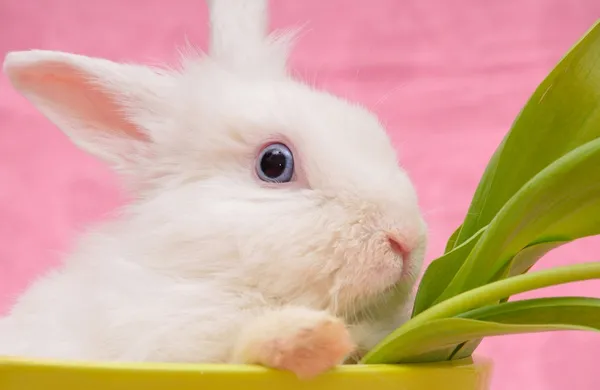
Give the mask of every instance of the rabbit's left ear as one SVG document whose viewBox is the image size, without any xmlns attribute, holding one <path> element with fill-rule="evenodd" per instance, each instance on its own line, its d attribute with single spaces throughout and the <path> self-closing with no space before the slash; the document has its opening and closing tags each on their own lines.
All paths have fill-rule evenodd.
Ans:
<svg viewBox="0 0 600 390">
<path fill-rule="evenodd" d="M 296 31 L 290 30 L 277 36 L 269 34 L 268 23 L 268 0 L 206 0 L 209 12 L 210 32 L 209 55 L 223 65 L 238 73 L 246 73 L 254 75 L 277 76 L 286 75 L 287 52 Z"/>
<path fill-rule="evenodd" d="M 63 131 L 79 147 L 115 165 L 122 165 L 136 159 L 136 154 L 152 141 L 152 133 L 158 126 L 165 116 L 163 112 L 169 101 L 167 97 L 173 82 L 172 76 L 141 66 L 121 64 L 106 60 L 59 52 L 34 50 L 22 52 L 12 52 L 7 55 L 4 62 L 4 70 L 14 87 L 51 121 Z"/>
</svg>

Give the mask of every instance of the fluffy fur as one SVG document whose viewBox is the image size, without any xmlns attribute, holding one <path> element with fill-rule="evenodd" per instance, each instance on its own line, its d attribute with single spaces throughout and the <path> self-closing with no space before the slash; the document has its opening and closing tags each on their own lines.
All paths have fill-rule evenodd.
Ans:
<svg viewBox="0 0 600 390">
<path fill-rule="evenodd" d="M 378 119 L 364 108 L 309 87 L 287 75 L 285 61 L 290 34 L 267 35 L 266 0 L 208 0 L 211 25 L 210 48 L 206 56 L 188 56 L 180 69 L 156 69 L 57 52 L 37 51 L 8 53 L 3 67 L 14 86 L 80 147 L 110 163 L 123 177 L 137 198 L 117 219 L 88 232 L 62 266 L 39 278 L 0 322 L 0 354 L 83 360 L 255 363 L 290 370 L 303 377 L 313 376 L 371 347 L 403 320 L 411 289 L 420 270 L 426 242 L 426 230 L 411 181 L 398 165 L 395 152 Z M 273 141 L 285 142 L 294 152 L 296 171 L 292 183 L 267 185 L 255 176 L 255 160 L 262 147 Z M 389 238 L 400 244 L 403 252 L 393 251 Z"/>
</svg>

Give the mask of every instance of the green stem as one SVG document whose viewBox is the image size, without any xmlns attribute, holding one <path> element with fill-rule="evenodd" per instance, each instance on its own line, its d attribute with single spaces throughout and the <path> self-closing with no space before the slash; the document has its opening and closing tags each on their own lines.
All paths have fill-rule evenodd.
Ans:
<svg viewBox="0 0 600 390">
<path fill-rule="evenodd" d="M 515 294 L 551 286 L 592 279 L 600 279 L 600 262 L 593 262 L 559 267 L 520 275 L 497 281 L 465 292 L 434 305 L 413 318 L 402 326 L 403 330 L 411 329 L 431 320 L 452 317 L 487 304 L 491 304 Z"/>
</svg>

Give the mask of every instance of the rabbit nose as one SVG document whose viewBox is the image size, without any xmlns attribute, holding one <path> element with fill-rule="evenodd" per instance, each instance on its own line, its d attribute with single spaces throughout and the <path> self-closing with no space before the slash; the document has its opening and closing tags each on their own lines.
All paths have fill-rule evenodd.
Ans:
<svg viewBox="0 0 600 390">
<path fill-rule="evenodd" d="M 420 237 L 417 231 L 412 229 L 386 229 L 385 232 L 391 250 L 398 255 L 402 256 L 404 261 L 408 260 L 412 253 L 420 244 Z"/>
<path fill-rule="evenodd" d="M 406 261 L 406 259 L 410 254 L 410 250 L 404 242 L 403 244 L 402 240 L 401 240 L 394 236 L 390 234 L 388 234 L 388 240 L 391 250 L 396 254 L 403 257 Z"/>
</svg>

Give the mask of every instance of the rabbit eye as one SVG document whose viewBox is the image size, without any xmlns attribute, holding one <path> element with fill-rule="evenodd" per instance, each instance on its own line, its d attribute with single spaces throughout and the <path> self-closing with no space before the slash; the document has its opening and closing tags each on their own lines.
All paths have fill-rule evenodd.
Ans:
<svg viewBox="0 0 600 390">
<path fill-rule="evenodd" d="M 274 143 L 265 147 L 258 156 L 256 169 L 258 177 L 263 181 L 275 183 L 281 183 L 290 182 L 292 179 L 294 171 L 294 162 L 292 153 L 288 147 L 280 143 Z"/>
</svg>

